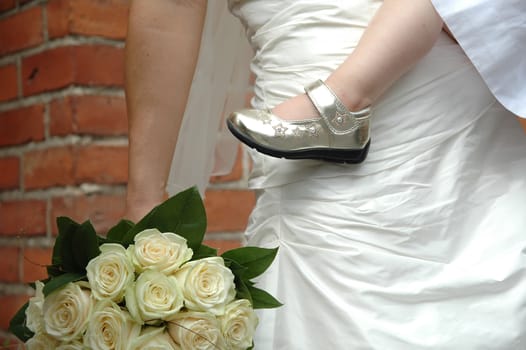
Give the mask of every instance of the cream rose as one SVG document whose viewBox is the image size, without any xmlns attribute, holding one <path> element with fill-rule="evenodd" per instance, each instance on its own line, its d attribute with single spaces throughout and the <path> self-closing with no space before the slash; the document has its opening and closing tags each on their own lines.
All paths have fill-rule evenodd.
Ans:
<svg viewBox="0 0 526 350">
<path fill-rule="evenodd" d="M 90 260 L 86 268 L 88 280 L 94 297 L 99 300 L 106 299 L 110 299 L 118 303 L 122 301 L 126 288 L 134 280 L 134 267 L 128 257 L 126 250 L 121 244 L 104 244 L 100 246 L 101 253 L 96 257 Z"/>
<path fill-rule="evenodd" d="M 225 344 L 224 339 L 221 333 L 219 322 L 215 316 L 209 313 L 195 312 L 190 311 L 176 314 L 173 318 L 168 321 L 168 331 L 173 340 L 180 346 L 182 350 L 210 350 L 225 349 Z"/>
<path fill-rule="evenodd" d="M 175 275 L 181 284 L 185 301 L 185 306 L 189 309 L 196 311 L 210 312 L 215 315 L 223 315 L 225 306 L 233 300 L 235 296 L 234 276 L 230 269 L 224 265 L 224 260 L 220 257 L 211 257 L 185 263 Z"/>
<path fill-rule="evenodd" d="M 258 319 L 249 301 L 245 299 L 239 299 L 241 300 L 236 300 L 226 306 L 224 315 L 220 317 L 221 326 L 221 330 L 226 342 L 228 348 L 232 350 L 244 350 L 248 348 L 252 345 L 254 334 L 258 323 Z"/>
<path fill-rule="evenodd" d="M 180 350 L 180 347 L 177 345 L 166 331 L 165 327 L 145 327 L 140 336 L 132 341 L 129 350 Z"/>
<path fill-rule="evenodd" d="M 138 336 L 141 330 L 141 326 L 132 319 L 129 313 L 122 309 L 115 303 L 108 299 L 99 302 L 95 305 L 94 310 L 89 321 L 88 327 L 84 336 L 84 344 L 92 350 L 104 350 L 108 349 L 123 350 L 128 350 L 130 341 Z"/>
<path fill-rule="evenodd" d="M 160 320 L 166 320 L 178 312 L 183 306 L 184 301 L 181 289 L 177 280 L 174 276 L 167 276 L 160 272 L 153 270 L 147 270 L 139 275 L 136 281 L 128 287 L 125 296 L 126 306 L 134 319 L 141 324 L 158 324 Z"/>
<path fill-rule="evenodd" d="M 174 233 L 168 232 L 161 233 L 158 229 L 147 229 L 137 234 L 134 239 L 135 244 L 128 247 L 128 252 L 137 271 L 140 272 L 150 269 L 156 270 L 167 274 L 171 274 L 176 270 L 185 262 L 191 259 L 193 254 L 192 249 L 188 248 L 186 239 Z"/>
<path fill-rule="evenodd" d="M 44 285 L 40 280 L 35 282 L 36 291 L 34 296 L 29 299 L 29 304 L 25 312 L 26 316 L 26 325 L 28 329 L 35 333 L 42 333 L 44 330 L 43 309 L 44 299 L 43 289 Z"/>
<path fill-rule="evenodd" d="M 86 350 L 86 348 L 84 344 L 82 342 L 78 341 L 73 341 L 75 342 L 68 343 L 64 343 L 60 345 L 55 349 L 57 350 Z"/>
<path fill-rule="evenodd" d="M 50 336 L 44 333 L 37 333 L 25 343 L 26 350 L 55 350 L 59 344 L 57 340 Z"/>
<path fill-rule="evenodd" d="M 60 289 L 56 290 L 50 294 L 44 299 L 43 308 L 43 314 L 46 333 L 61 341 L 68 342 L 80 337 L 87 327 L 87 323 L 93 308 L 93 301 L 88 283 L 82 282 L 69 283 Z"/>
</svg>

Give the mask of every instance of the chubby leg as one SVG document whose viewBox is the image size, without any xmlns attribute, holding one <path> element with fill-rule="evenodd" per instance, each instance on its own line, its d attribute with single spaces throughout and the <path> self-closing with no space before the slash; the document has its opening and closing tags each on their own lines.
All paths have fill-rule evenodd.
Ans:
<svg viewBox="0 0 526 350">
<path fill-rule="evenodd" d="M 429 0 L 385 0 L 370 24 L 353 53 L 345 60 L 341 66 L 328 77 L 326 83 L 336 94 L 349 110 L 356 111 L 370 105 L 401 76 L 408 71 L 432 48 L 442 29 L 443 23 L 440 17 Z M 274 108 L 273 112 L 284 120 L 298 120 L 310 118 L 319 115 L 306 95 L 299 95 L 282 103 Z"/>
</svg>

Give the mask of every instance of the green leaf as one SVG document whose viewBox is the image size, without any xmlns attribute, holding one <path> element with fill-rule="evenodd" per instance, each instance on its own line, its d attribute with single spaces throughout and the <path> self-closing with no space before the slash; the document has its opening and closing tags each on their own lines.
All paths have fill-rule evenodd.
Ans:
<svg viewBox="0 0 526 350">
<path fill-rule="evenodd" d="M 78 229 L 81 225 L 67 217 L 59 217 L 57 220 L 57 224 L 59 228 L 59 234 L 56 241 L 54 249 L 54 256 L 55 254 L 55 250 L 58 250 L 58 254 L 62 269 L 67 272 L 77 272 L 82 269 L 78 265 L 75 256 L 75 252 L 73 249 L 73 243 L 74 237 Z"/>
<path fill-rule="evenodd" d="M 100 253 L 99 246 L 99 240 L 94 228 L 89 221 L 79 224 L 67 217 L 59 217 L 57 220 L 57 225 L 59 229 L 59 233 L 55 242 L 53 253 L 52 264 L 54 267 L 53 272 L 56 273 L 60 271 L 74 273 L 84 273 L 87 265 L 89 261 Z"/>
<path fill-rule="evenodd" d="M 254 309 L 269 308 L 275 308 L 284 305 L 281 303 L 270 294 L 263 290 L 252 286 L 247 286 L 252 298 L 252 305 Z"/>
<path fill-rule="evenodd" d="M 196 187 L 192 187 L 172 197 L 153 209 L 131 229 L 123 236 L 123 245 L 127 246 L 132 243 L 136 234 L 146 229 L 155 228 L 162 232 L 173 232 L 187 239 L 188 246 L 195 251 L 198 251 L 203 239 L 206 229 L 206 215 L 204 205 Z"/>
<path fill-rule="evenodd" d="M 64 273 L 65 272 L 61 270 L 60 266 L 53 265 L 49 265 L 45 268 L 47 269 L 48 276 L 53 277 L 59 276 L 60 275 Z"/>
<path fill-rule="evenodd" d="M 213 257 L 217 256 L 217 249 L 201 244 L 198 249 L 198 250 L 193 252 L 192 260 L 197 260 L 209 257 Z"/>
<path fill-rule="evenodd" d="M 72 235 L 71 246 L 70 248 L 74 258 L 76 267 L 75 271 L 80 273 L 85 272 L 85 269 L 89 261 L 100 254 L 98 237 L 95 230 L 89 221 L 84 221 Z"/>
<path fill-rule="evenodd" d="M 234 284 L 235 282 L 236 295 L 236 299 L 245 299 L 249 300 L 252 305 L 253 301 L 252 296 L 249 290 L 249 288 L 241 278 L 237 277 L 235 277 Z"/>
<path fill-rule="evenodd" d="M 85 274 L 77 273 L 65 273 L 59 276 L 51 278 L 45 285 L 43 289 L 44 296 L 47 296 L 54 291 L 60 288 L 69 283 L 81 280 L 87 277 Z"/>
<path fill-rule="evenodd" d="M 247 270 L 244 275 L 244 279 L 251 279 L 260 275 L 269 267 L 277 254 L 278 248 L 271 249 L 255 247 L 243 247 L 228 251 L 222 254 L 222 258 L 227 258 L 233 260 L 247 268 Z"/>
<path fill-rule="evenodd" d="M 234 276 L 238 277 L 244 281 L 245 283 L 249 281 L 244 277 L 245 271 L 247 271 L 247 267 L 240 264 L 236 261 L 228 258 L 223 258 L 226 266 L 231 270 L 234 275 Z"/>
<path fill-rule="evenodd" d="M 53 252 L 52 261 L 52 265 L 59 266 L 64 266 L 63 255 L 63 251 L 66 250 L 67 252 L 67 248 L 64 249 L 64 240 L 76 231 L 76 229 L 81 225 L 67 217 L 57 217 L 56 221 L 58 229 L 58 235 L 55 241 Z M 67 256 L 66 260 L 68 261 L 65 263 L 69 265 L 73 263 L 72 256 Z"/>
<path fill-rule="evenodd" d="M 106 236 L 108 240 L 110 240 L 114 242 L 122 242 L 123 238 L 125 237 L 126 233 L 132 229 L 135 224 L 129 220 L 123 219 L 116 225 L 109 230 Z"/>
<path fill-rule="evenodd" d="M 9 331 L 19 338 L 21 341 L 25 342 L 33 337 L 34 333 L 26 327 L 26 318 L 25 311 L 29 305 L 29 301 L 23 305 L 13 317 L 10 321 L 9 327 Z"/>
</svg>

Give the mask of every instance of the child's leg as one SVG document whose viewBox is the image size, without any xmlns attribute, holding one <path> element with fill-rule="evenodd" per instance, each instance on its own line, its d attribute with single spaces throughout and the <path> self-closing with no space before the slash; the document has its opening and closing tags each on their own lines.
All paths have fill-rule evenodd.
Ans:
<svg viewBox="0 0 526 350">
<path fill-rule="evenodd" d="M 350 111 L 356 111 L 370 105 L 389 87 L 401 76 L 409 70 L 431 49 L 438 37 L 443 25 L 442 21 L 429 0 L 385 0 L 368 27 L 355 50 L 334 73 L 330 75 L 326 82 Z M 277 106 L 273 112 L 284 119 L 295 120 L 310 118 L 318 115 L 316 111 L 306 95 L 300 95 Z"/>
</svg>

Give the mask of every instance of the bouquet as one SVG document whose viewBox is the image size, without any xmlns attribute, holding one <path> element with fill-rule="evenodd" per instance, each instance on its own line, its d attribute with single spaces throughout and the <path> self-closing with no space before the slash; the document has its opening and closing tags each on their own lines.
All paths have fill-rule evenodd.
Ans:
<svg viewBox="0 0 526 350">
<path fill-rule="evenodd" d="M 107 232 L 106 237 L 98 236 L 89 221 L 79 224 L 66 217 L 56 218 L 59 231 L 53 249 L 52 264 L 47 267 L 48 279 L 34 282 L 35 294 L 11 320 L 10 331 L 27 344 L 27 349 L 90 349 L 94 350 L 105 349 L 130 350 L 139 349 L 249 349 L 253 347 L 253 335 L 258 322 L 254 309 L 277 307 L 281 305 L 273 296 L 254 286 L 252 279 L 264 272 L 274 259 L 278 249 L 247 247 L 234 249 L 217 256 L 217 250 L 202 244 L 206 226 L 206 217 L 203 203 L 196 188 L 192 188 L 178 194 L 156 207 L 137 223 L 122 220 Z"/>
</svg>

